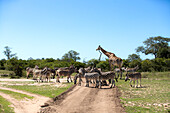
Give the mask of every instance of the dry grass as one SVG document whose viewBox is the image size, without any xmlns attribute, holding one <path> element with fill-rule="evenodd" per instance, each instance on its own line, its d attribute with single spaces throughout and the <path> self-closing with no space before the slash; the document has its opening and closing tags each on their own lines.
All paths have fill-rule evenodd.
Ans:
<svg viewBox="0 0 170 113">
<path fill-rule="evenodd" d="M 149 78 L 142 78 L 142 88 L 132 88 L 129 86 L 129 82 L 130 81 L 126 82 L 123 80 L 119 80 L 118 85 L 119 88 L 122 94 L 121 98 L 122 102 L 123 105 L 128 113 L 132 113 L 131 112 L 135 113 L 140 112 L 144 113 L 149 112 L 153 113 L 158 112 L 162 113 L 163 112 L 168 112 L 169 109 L 170 111 L 170 81 L 170 74 L 168 73 L 159 73 L 161 72 L 153 74 L 151 73 L 149 73 L 150 74 L 146 76 Z M 142 75 L 144 74 L 146 75 L 147 73 L 142 73 Z M 154 75 L 156 74 L 156 76 Z M 160 77 L 159 75 L 160 74 Z"/>
</svg>

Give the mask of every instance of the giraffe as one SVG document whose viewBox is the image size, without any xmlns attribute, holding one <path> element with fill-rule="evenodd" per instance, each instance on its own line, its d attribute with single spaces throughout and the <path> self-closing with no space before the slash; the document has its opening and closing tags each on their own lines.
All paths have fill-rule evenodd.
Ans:
<svg viewBox="0 0 170 113">
<path fill-rule="evenodd" d="M 109 52 L 105 50 L 99 45 L 97 49 L 96 48 L 96 52 L 98 49 L 100 51 L 101 50 L 109 59 L 110 71 L 113 66 L 113 70 L 114 70 L 114 66 L 118 66 L 120 70 L 121 73 L 122 71 L 122 69 L 121 68 L 123 64 L 123 60 L 115 55 L 114 53 Z"/>
</svg>

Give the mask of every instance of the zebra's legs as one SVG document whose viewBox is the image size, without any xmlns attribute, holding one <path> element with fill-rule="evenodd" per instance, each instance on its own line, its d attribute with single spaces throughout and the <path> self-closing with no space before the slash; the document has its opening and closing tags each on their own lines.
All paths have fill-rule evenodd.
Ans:
<svg viewBox="0 0 170 113">
<path fill-rule="evenodd" d="M 68 75 L 67 80 L 68 84 L 69 83 L 69 79 L 70 77 Z"/>
<path fill-rule="evenodd" d="M 99 80 L 99 88 L 101 88 L 102 82 L 101 84 L 101 80 Z"/>
<path fill-rule="evenodd" d="M 133 85 L 134 88 L 135 86 L 135 80 L 133 80 L 134 87 Z"/>
<path fill-rule="evenodd" d="M 27 72 L 27 80 L 29 77 L 29 72 Z"/>
<path fill-rule="evenodd" d="M 96 79 L 96 84 L 95 88 L 98 88 L 99 86 L 99 81 L 101 81 Z"/>
<path fill-rule="evenodd" d="M 110 88 L 114 88 L 115 87 L 115 83 L 114 79 L 112 79 L 112 83 Z M 114 83 L 114 87 L 113 85 Z"/>
<path fill-rule="evenodd" d="M 80 76 L 79 79 L 79 84 L 81 87 L 81 81 L 82 81 Z"/>
<path fill-rule="evenodd" d="M 129 82 L 131 87 L 132 87 L 131 83 L 132 81 L 131 79 L 130 82 Z"/>
<path fill-rule="evenodd" d="M 137 83 L 136 88 L 138 88 L 138 80 L 137 78 Z"/>
<path fill-rule="evenodd" d="M 70 77 L 69 77 L 72 83 L 71 74 Z"/>
<path fill-rule="evenodd" d="M 89 87 L 89 82 L 87 78 L 86 79 L 86 87 Z"/>
<path fill-rule="evenodd" d="M 56 77 L 56 82 L 59 82 L 60 84 L 59 76 Z"/>
<path fill-rule="evenodd" d="M 109 79 L 109 84 L 111 84 L 111 79 Z"/>
<path fill-rule="evenodd" d="M 122 73 L 124 72 L 120 71 L 120 79 L 122 79 Z"/>
</svg>

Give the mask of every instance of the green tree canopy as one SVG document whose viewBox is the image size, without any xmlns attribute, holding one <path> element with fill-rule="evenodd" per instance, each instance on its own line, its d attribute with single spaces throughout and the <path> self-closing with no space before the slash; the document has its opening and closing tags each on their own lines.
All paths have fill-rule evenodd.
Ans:
<svg viewBox="0 0 170 113">
<path fill-rule="evenodd" d="M 87 66 L 96 67 L 96 66 L 99 62 L 100 61 L 96 59 L 92 59 L 87 62 Z"/>
<path fill-rule="evenodd" d="M 151 37 L 147 39 L 147 40 L 143 42 L 145 46 L 139 46 L 136 50 L 136 52 L 141 52 L 145 54 L 145 55 L 152 54 L 156 57 L 154 58 L 160 57 L 167 56 L 167 53 L 169 53 L 164 51 L 166 50 L 162 51 L 161 49 L 164 48 L 168 49 L 165 51 L 168 51 L 169 45 L 168 43 L 170 42 L 170 38 L 166 38 L 159 36 L 155 37 Z M 158 52 L 160 52 L 161 55 L 159 55 L 158 56 Z M 163 56 L 161 56 L 162 54 Z"/>
<path fill-rule="evenodd" d="M 66 53 L 62 56 L 62 60 L 66 60 L 69 61 L 74 60 L 76 62 L 78 60 L 80 60 L 79 53 L 73 50 L 71 50 L 67 53 Z"/>
<path fill-rule="evenodd" d="M 128 62 L 132 62 L 134 60 L 141 60 L 140 55 L 134 54 L 130 54 L 132 55 L 128 55 L 128 59 L 126 59 L 130 61 Z"/>
</svg>

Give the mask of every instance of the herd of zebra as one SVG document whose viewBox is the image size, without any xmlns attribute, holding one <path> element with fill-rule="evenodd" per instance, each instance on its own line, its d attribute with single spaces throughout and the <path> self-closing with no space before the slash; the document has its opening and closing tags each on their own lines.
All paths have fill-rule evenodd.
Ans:
<svg viewBox="0 0 170 113">
<path fill-rule="evenodd" d="M 120 79 L 122 79 L 122 72 L 125 71 L 126 73 L 125 81 L 128 81 L 126 80 L 130 79 L 130 86 L 132 87 L 131 83 L 133 80 L 134 84 L 136 79 L 137 80 L 137 84 L 136 87 L 138 87 L 138 78 L 140 81 L 140 88 L 141 86 L 141 73 L 135 71 L 139 70 L 137 69 L 139 68 L 138 65 L 136 67 L 132 68 L 120 68 L 123 70 L 121 70 L 118 68 L 117 67 L 114 71 L 102 72 L 101 68 L 90 68 L 92 67 L 82 68 L 79 69 L 75 68 L 72 64 L 70 67 L 58 68 L 57 67 L 53 69 L 46 67 L 42 68 L 44 69 L 39 69 L 39 67 L 37 65 L 33 68 L 28 67 L 26 68 L 27 78 L 28 78 L 30 73 L 34 74 L 33 75 L 33 79 L 37 81 L 37 82 L 44 81 L 50 82 L 51 77 L 54 79 L 56 76 L 56 82 L 59 82 L 60 84 L 60 80 L 59 80 L 61 76 L 67 77 L 67 82 L 69 82 L 69 80 L 72 82 L 71 74 L 73 73 L 77 73 L 74 77 L 74 84 L 77 84 L 77 80 L 79 77 L 79 81 L 78 83 L 80 86 L 82 81 L 83 82 L 82 78 L 84 78 L 86 83 L 86 87 L 89 87 L 89 83 L 92 83 L 94 87 L 99 88 L 105 83 L 107 84 L 106 81 L 107 79 L 109 82 L 110 88 L 115 87 L 115 79 L 118 83 L 119 74 L 120 75 Z M 135 83 L 134 86 L 135 88 Z"/>
</svg>

